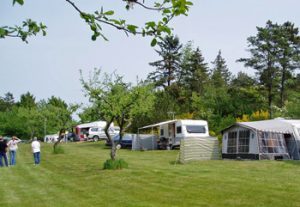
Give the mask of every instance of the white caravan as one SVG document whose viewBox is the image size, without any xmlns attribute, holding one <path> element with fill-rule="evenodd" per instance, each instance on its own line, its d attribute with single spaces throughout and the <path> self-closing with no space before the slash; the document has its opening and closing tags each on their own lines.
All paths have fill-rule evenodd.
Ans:
<svg viewBox="0 0 300 207">
<path fill-rule="evenodd" d="M 180 143 L 181 139 L 187 138 L 198 137 L 209 137 L 209 132 L 208 125 L 207 121 L 203 120 L 169 120 L 171 121 L 162 122 L 140 128 L 139 130 L 144 129 L 157 128 L 158 126 L 159 132 L 158 148 L 171 148 L 175 147 L 180 146 Z"/>
</svg>

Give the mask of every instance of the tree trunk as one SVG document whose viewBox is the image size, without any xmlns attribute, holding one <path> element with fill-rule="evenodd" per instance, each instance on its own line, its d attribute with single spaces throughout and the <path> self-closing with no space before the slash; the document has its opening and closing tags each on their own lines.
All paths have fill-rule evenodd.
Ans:
<svg viewBox="0 0 300 207">
<path fill-rule="evenodd" d="M 58 140 L 54 143 L 53 148 L 54 152 L 56 149 L 56 148 L 60 142 L 65 136 L 65 132 L 64 129 L 61 129 L 59 135 Z"/>
<path fill-rule="evenodd" d="M 270 60 L 268 63 L 268 69 L 267 67 L 268 72 L 268 76 L 269 80 L 267 81 L 268 99 L 268 103 L 270 119 L 272 119 L 273 115 L 272 111 L 273 95 L 272 90 L 273 92 L 273 78 L 275 78 L 274 71 L 272 70 L 273 66 L 272 68 L 272 63 Z"/>
<path fill-rule="evenodd" d="M 283 108 L 284 106 L 284 99 L 285 87 L 286 71 L 286 67 L 284 66 L 282 66 L 282 75 L 281 80 L 280 95 L 280 107 Z"/>
<path fill-rule="evenodd" d="M 110 155 L 112 160 L 115 160 L 116 154 L 116 147 L 114 141 L 111 137 L 109 133 L 109 129 L 112 122 L 113 124 L 113 121 L 115 117 L 113 117 L 108 121 L 106 121 L 106 125 L 104 131 L 107 137 L 109 143 L 110 141 L 111 145 L 111 151 Z"/>
</svg>

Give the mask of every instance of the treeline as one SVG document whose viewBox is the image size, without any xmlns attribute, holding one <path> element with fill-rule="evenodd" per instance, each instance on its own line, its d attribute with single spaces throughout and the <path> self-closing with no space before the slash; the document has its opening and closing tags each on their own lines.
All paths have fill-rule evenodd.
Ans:
<svg viewBox="0 0 300 207">
<path fill-rule="evenodd" d="M 237 121 L 247 121 L 273 118 L 277 117 L 300 118 L 300 38 L 298 29 L 290 22 L 279 24 L 268 21 L 265 27 L 257 27 L 257 34 L 248 38 L 248 45 L 249 57 L 241 57 L 237 61 L 244 63 L 245 67 L 254 70 L 256 75 L 252 76 L 243 71 L 234 75 L 229 71 L 220 49 L 215 59 L 210 65 L 206 62 L 199 47 L 195 47 L 191 42 L 183 45 L 177 36 L 168 36 L 157 43 L 157 52 L 160 59 L 149 64 L 155 69 L 148 76 L 146 80 L 138 82 L 136 86 L 132 84 L 124 82 L 122 78 L 116 74 L 103 74 L 99 71 L 94 70 L 94 77 L 87 81 L 80 79 L 85 92 L 91 102 L 90 106 L 83 108 L 79 116 L 82 122 L 87 122 L 99 120 L 113 121 L 122 126 L 123 131 L 137 132 L 138 127 L 175 118 L 201 119 L 208 120 L 212 135 L 217 134 L 224 128 Z M 69 128 L 72 124 L 71 114 L 75 111 L 76 107 L 67 105 L 63 100 L 54 97 L 36 103 L 33 96 L 29 93 L 21 96 L 20 102 L 15 103 L 9 93 L 0 99 L 0 134 L 21 134 L 30 138 L 35 134 L 44 134 L 45 130 L 42 123 L 46 123 L 47 133 L 55 133 L 62 128 Z"/>
<path fill-rule="evenodd" d="M 61 128 L 67 129 L 71 129 L 74 123 L 72 120 L 72 113 L 79 107 L 75 105 L 68 105 L 61 99 L 53 96 L 47 100 L 36 101 L 34 95 L 28 92 L 20 96 L 20 101 L 16 102 L 14 98 L 13 94 L 8 92 L 2 97 L 0 97 L 0 134 L 10 136 L 15 135 L 23 139 L 29 139 L 35 136 L 40 137 L 38 138 L 44 137 L 45 134 L 56 134 Z"/>
<path fill-rule="evenodd" d="M 137 127 L 174 118 L 204 119 L 209 121 L 210 129 L 216 133 L 236 121 L 245 121 L 265 119 L 279 117 L 300 118 L 300 39 L 297 28 L 290 21 L 280 25 L 268 21 L 265 27 L 257 27 L 257 34 L 248 38 L 248 44 L 249 58 L 241 57 L 238 61 L 244 63 L 246 67 L 256 71 L 255 77 L 243 72 L 233 75 L 228 68 L 220 50 L 216 56 L 215 60 L 211 63 L 212 67 L 206 62 L 199 47 L 194 47 L 192 43 L 187 43 L 184 47 L 177 37 L 169 36 L 159 42 L 157 52 L 161 59 L 150 63 L 155 69 L 148 77 L 145 82 L 154 86 L 154 100 L 152 109 L 148 113 L 136 114 L 132 119 L 131 131 L 137 132 Z M 95 104 L 94 107 L 86 108 L 81 116 L 82 119 L 91 120 L 96 109 Z"/>
</svg>

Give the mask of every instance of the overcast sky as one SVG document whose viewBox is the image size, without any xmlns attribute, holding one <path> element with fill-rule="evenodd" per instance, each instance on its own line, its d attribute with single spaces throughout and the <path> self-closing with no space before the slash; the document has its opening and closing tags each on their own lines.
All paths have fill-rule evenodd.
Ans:
<svg viewBox="0 0 300 207">
<path fill-rule="evenodd" d="M 47 25 L 47 36 L 43 37 L 40 35 L 30 38 L 27 44 L 16 38 L 0 39 L 0 96 L 4 96 L 7 91 L 13 93 L 15 99 L 19 100 L 20 95 L 29 91 L 35 96 L 37 101 L 48 98 L 53 95 L 61 98 L 68 103 L 87 103 L 79 79 L 79 68 L 86 75 L 95 68 L 101 68 L 106 72 L 111 72 L 116 70 L 118 74 L 123 75 L 126 81 L 134 82 L 137 77 L 145 79 L 149 72 L 156 70 L 147 63 L 160 59 L 150 44 L 151 39 L 134 36 L 127 37 L 124 33 L 104 26 L 105 33 L 109 40 L 107 43 L 100 38 L 96 41 L 91 41 L 91 32 L 75 11 L 65 0 L 25 0 L 25 6 L 12 6 L 12 0 L 1 0 L 0 5 L 0 25 L 18 25 L 25 19 L 30 18 Z M 193 41 L 195 47 L 199 47 L 208 63 L 214 60 L 220 49 L 231 72 L 235 74 L 239 71 L 244 71 L 253 75 L 252 69 L 245 69 L 242 64 L 234 62 L 239 58 L 248 56 L 246 38 L 257 34 L 256 26 L 264 27 L 268 19 L 281 24 L 288 20 L 294 23 L 296 27 L 300 27 L 300 0 L 191 0 L 195 4 L 191 9 L 188 17 L 181 17 L 173 22 L 174 34 L 178 35 L 181 43 L 185 44 L 189 41 Z M 77 0 L 78 6 L 85 11 L 95 11 L 103 6 L 105 10 L 115 9 L 117 15 L 128 17 L 134 23 L 144 22 L 154 17 L 156 13 L 147 12 L 137 6 L 129 12 L 124 9 L 125 4 L 120 0 Z M 154 1 L 145 0 L 146 4 Z"/>
</svg>

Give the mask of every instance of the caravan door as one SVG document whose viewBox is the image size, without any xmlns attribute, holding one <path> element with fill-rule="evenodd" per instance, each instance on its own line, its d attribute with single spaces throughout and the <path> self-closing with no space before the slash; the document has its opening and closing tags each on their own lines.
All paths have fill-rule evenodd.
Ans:
<svg viewBox="0 0 300 207">
<path fill-rule="evenodd" d="M 171 123 L 168 125 L 168 129 L 169 133 L 168 135 L 169 141 L 169 145 L 174 145 L 175 143 L 175 123 Z"/>
</svg>

